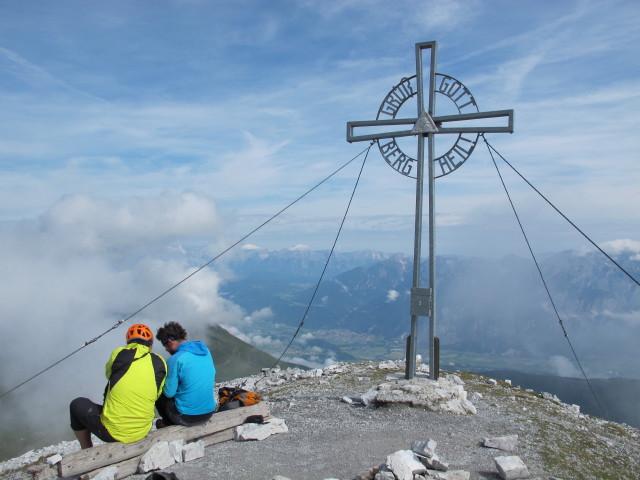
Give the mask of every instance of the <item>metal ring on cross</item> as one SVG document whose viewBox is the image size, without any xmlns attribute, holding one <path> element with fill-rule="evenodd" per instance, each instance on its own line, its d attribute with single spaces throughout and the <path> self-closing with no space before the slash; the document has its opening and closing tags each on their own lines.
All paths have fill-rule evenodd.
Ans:
<svg viewBox="0 0 640 480">
<path fill-rule="evenodd" d="M 478 133 L 458 134 L 453 146 L 444 154 L 434 159 L 434 163 L 440 167 L 434 176 L 438 178 L 450 173 L 460 167 L 472 153 L 479 137 Z M 451 76 L 436 73 L 435 92 L 445 96 L 454 104 L 459 114 L 468 113 L 477 113 L 479 110 L 474 98 L 468 89 L 459 81 Z M 387 95 L 380 106 L 376 120 L 395 119 L 400 109 L 406 101 L 417 95 L 416 74 L 408 78 L 403 78 Z M 379 149 L 386 162 L 395 170 L 404 175 L 416 179 L 416 170 L 417 160 L 402 151 L 395 138 L 376 140 Z"/>
</svg>

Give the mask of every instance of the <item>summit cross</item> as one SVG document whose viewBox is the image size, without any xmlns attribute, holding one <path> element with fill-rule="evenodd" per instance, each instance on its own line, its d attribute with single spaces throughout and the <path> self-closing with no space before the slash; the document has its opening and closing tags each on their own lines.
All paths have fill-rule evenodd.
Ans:
<svg viewBox="0 0 640 480">
<path fill-rule="evenodd" d="M 513 110 L 479 112 L 475 99 L 464 85 L 453 77 L 436 73 L 437 55 L 437 41 L 415 44 L 416 74 L 409 78 L 405 78 L 389 92 L 380 106 L 376 120 L 347 122 L 347 139 L 349 143 L 361 141 L 375 141 L 382 155 L 390 166 L 402 174 L 416 179 L 415 234 L 414 238 L 413 279 L 411 294 L 411 329 L 407 341 L 405 378 L 409 379 L 415 377 L 417 345 L 418 317 L 429 316 L 429 375 L 433 380 L 439 377 L 439 342 L 436 337 L 435 274 L 435 178 L 449 174 L 462 165 L 472 153 L 480 134 L 487 133 L 513 133 Z M 428 171 L 429 243 L 429 288 L 420 288 L 420 263 L 421 253 L 425 139 L 427 143 Z M 434 159 L 435 136 L 441 134 L 458 135 L 454 145 L 444 154 Z M 452 115 L 435 116 L 436 93 L 443 94 L 454 103 L 457 113 Z M 418 136 L 417 160 L 403 153 L 395 138 L 409 136 Z M 415 95 L 417 99 L 417 117 L 405 118 L 395 118 L 404 103 Z M 379 130 L 402 125 L 413 127 L 409 129 L 354 135 L 355 129 L 369 127 Z M 491 118 L 502 118 L 507 120 L 506 125 L 498 126 L 485 125 L 482 121 Z M 423 64 L 424 53 L 427 49 L 430 59 L 426 73 Z M 415 165 L 417 173 L 415 177 L 411 176 Z M 440 168 L 437 175 L 435 171 L 436 165 Z M 427 95 L 427 108 L 425 108 L 425 95 Z M 428 84 L 425 89 L 425 76 Z"/>
</svg>

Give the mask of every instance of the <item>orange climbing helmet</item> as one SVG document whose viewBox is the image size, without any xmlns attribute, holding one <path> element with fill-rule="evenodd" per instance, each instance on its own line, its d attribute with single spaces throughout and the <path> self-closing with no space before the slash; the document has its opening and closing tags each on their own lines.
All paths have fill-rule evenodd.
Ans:
<svg viewBox="0 0 640 480">
<path fill-rule="evenodd" d="M 133 339 L 138 338 L 145 340 L 153 340 L 153 334 L 151 330 L 147 326 L 143 324 L 136 324 L 131 326 L 128 330 L 126 335 L 126 339 L 127 343 Z"/>
</svg>

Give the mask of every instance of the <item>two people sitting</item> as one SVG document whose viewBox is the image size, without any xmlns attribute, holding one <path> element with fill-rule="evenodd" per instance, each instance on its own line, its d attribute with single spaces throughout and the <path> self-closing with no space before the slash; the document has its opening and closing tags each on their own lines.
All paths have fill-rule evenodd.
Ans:
<svg viewBox="0 0 640 480">
<path fill-rule="evenodd" d="M 131 326 L 126 333 L 126 346 L 115 349 L 106 365 L 107 382 L 102 406 L 84 397 L 74 399 L 70 405 L 71 428 L 83 449 L 93 447 L 91 433 L 105 442 L 133 443 L 144 438 L 152 428 L 156 407 L 161 417 L 155 425 L 159 428 L 174 424 L 190 426 L 206 422 L 214 413 L 216 406 L 214 397 L 215 367 L 211 354 L 205 344 L 199 341 L 187 341 L 187 331 L 177 322 L 169 322 L 159 329 L 156 336 L 170 355 L 167 362 L 160 356 L 152 352 L 154 335 L 146 325 L 138 324 Z"/>
</svg>

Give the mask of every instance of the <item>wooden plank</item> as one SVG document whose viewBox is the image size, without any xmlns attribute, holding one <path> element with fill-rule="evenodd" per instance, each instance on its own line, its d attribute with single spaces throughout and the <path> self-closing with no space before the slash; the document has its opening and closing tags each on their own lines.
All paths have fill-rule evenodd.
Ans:
<svg viewBox="0 0 640 480">
<path fill-rule="evenodd" d="M 217 433 L 242 424 L 250 416 L 256 415 L 269 416 L 269 402 L 261 402 L 255 405 L 217 413 L 213 415 L 209 421 L 202 425 L 190 427 L 176 426 L 167 427 L 153 432 L 143 439 L 137 442 L 125 444 L 121 443 L 109 443 L 92 448 L 78 451 L 63 458 L 58 464 L 58 476 L 65 477 L 82 474 L 135 457 L 140 456 L 147 452 L 153 444 L 164 441 L 171 441 L 182 438 L 185 442 Z"/>
<path fill-rule="evenodd" d="M 115 476 L 116 479 L 121 479 L 134 474 L 137 473 L 138 465 L 142 456 L 142 455 L 136 457 L 122 461 L 110 466 L 115 466 L 118 468 L 117 472 Z M 79 476 L 79 480 L 88 480 L 92 479 L 96 476 L 105 468 L 107 468 L 107 466 L 88 472 L 83 474 Z"/>
<path fill-rule="evenodd" d="M 141 459 L 142 455 L 132 458 L 113 465 L 119 468 L 115 476 L 115 480 L 123 479 L 124 478 L 137 473 L 138 466 Z M 234 427 L 197 439 L 204 443 L 205 447 L 231 440 L 234 438 L 235 427 Z M 102 467 L 79 476 L 79 480 L 90 480 L 100 473 L 106 467 Z"/>
<path fill-rule="evenodd" d="M 227 441 L 233 440 L 234 437 L 235 427 L 233 427 L 222 431 L 214 433 L 201 438 L 197 439 L 202 441 L 205 447 L 220 443 Z"/>
<path fill-rule="evenodd" d="M 143 455 L 140 455 L 113 465 L 119 468 L 114 479 L 117 480 L 124 478 L 137 473 L 138 465 Z M 205 436 L 193 441 L 199 440 L 203 442 L 205 447 L 231 440 L 234 438 L 235 427 L 231 427 L 231 428 Z M 79 480 L 90 480 L 107 467 L 103 467 L 84 474 L 79 477 Z"/>
</svg>

